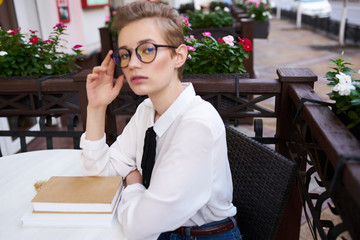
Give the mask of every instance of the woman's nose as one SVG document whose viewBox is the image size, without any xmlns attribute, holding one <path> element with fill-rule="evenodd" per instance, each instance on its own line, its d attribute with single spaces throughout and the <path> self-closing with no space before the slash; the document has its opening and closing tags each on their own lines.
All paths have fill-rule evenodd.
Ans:
<svg viewBox="0 0 360 240">
<path fill-rule="evenodd" d="M 130 58 L 128 66 L 130 68 L 139 67 L 142 63 L 138 57 L 135 51 L 133 49 L 133 51 Z"/>
</svg>

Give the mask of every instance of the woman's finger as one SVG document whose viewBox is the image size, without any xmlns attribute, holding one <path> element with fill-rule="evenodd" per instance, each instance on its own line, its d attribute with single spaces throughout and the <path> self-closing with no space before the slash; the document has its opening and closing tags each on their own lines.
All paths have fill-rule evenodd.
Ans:
<svg viewBox="0 0 360 240">
<path fill-rule="evenodd" d="M 113 59 L 110 58 L 110 60 L 107 68 L 107 72 L 106 72 L 109 76 L 113 76 L 114 74 L 115 64 L 113 60 Z"/>
<path fill-rule="evenodd" d="M 111 50 L 109 50 L 106 56 L 102 62 L 101 65 L 103 67 L 108 67 L 110 62 L 112 61 L 111 58 L 111 54 L 114 52 Z"/>
<path fill-rule="evenodd" d="M 95 74 L 99 74 L 103 72 L 106 72 L 107 70 L 107 68 L 102 66 L 95 66 L 93 69 L 92 73 Z"/>
</svg>

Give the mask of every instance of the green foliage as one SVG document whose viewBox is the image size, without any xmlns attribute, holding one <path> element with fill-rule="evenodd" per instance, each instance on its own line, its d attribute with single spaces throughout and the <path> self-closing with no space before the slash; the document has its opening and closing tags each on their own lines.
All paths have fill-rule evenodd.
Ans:
<svg viewBox="0 0 360 240">
<path fill-rule="evenodd" d="M 350 59 L 342 59 L 344 51 L 339 58 L 334 60 L 330 59 L 330 63 L 337 66 L 330 68 L 333 70 L 327 72 L 325 76 L 329 82 L 328 86 L 334 87 L 333 88 L 332 92 L 328 94 L 331 100 L 335 100 L 336 110 L 336 114 L 340 116 L 346 116 L 346 126 L 350 129 L 360 124 L 360 80 L 357 80 L 352 77 L 351 78 L 351 74 L 357 72 L 349 67 L 352 63 L 346 62 Z M 347 85 L 348 89 L 341 89 L 341 86 L 344 86 L 344 83 L 339 80 L 343 78 L 341 77 L 346 76 L 350 79 L 351 85 Z"/>
<path fill-rule="evenodd" d="M 232 26 L 234 22 L 234 18 L 231 15 L 228 8 L 224 8 L 224 9 L 219 8 L 215 10 L 205 13 L 202 10 L 188 11 L 187 10 L 187 14 L 191 23 L 191 27 L 194 29 L 201 28 L 216 28 L 223 27 Z"/>
<path fill-rule="evenodd" d="M 0 77 L 17 76 L 37 76 L 63 74 L 73 72 L 75 67 L 79 67 L 75 63 L 76 59 L 81 53 L 80 49 L 81 45 L 77 45 L 72 48 L 73 54 L 63 52 L 64 47 L 61 42 L 62 42 L 61 36 L 65 34 L 66 26 L 60 23 L 55 26 L 50 34 L 49 39 L 44 41 L 39 37 L 37 35 L 37 31 L 30 31 L 30 35 L 28 38 L 19 31 L 22 29 L 5 31 L 0 28 Z"/>
</svg>

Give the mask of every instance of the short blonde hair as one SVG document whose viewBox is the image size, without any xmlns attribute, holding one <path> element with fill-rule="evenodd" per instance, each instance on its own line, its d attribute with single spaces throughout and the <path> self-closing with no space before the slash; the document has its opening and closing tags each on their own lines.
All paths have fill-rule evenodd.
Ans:
<svg viewBox="0 0 360 240">
<path fill-rule="evenodd" d="M 140 20 L 146 18 L 153 18 L 159 27 L 162 31 L 163 36 L 167 44 L 175 46 L 179 46 L 184 43 L 183 23 L 181 18 L 177 11 L 168 5 L 160 3 L 151 2 L 145 1 L 136 1 L 119 8 L 119 10 L 114 20 L 112 28 L 119 33 L 125 26 L 135 21 Z M 178 69 L 178 76 L 181 81 L 184 68 L 185 63 L 181 68 Z M 172 50 L 172 56 L 176 55 L 175 54 L 175 49 Z"/>
</svg>

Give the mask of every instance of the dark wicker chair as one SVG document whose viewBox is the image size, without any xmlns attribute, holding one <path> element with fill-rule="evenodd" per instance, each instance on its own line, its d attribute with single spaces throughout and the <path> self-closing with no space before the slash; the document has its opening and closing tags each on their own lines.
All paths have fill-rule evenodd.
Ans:
<svg viewBox="0 0 360 240">
<path fill-rule="evenodd" d="M 228 149 L 228 154 L 232 175 L 234 188 L 233 197 L 233 202 L 237 209 L 238 226 L 245 240 L 258 240 L 275 239 L 280 222 L 295 174 L 296 164 L 273 150 L 230 127 L 226 125 L 226 134 Z"/>
</svg>

